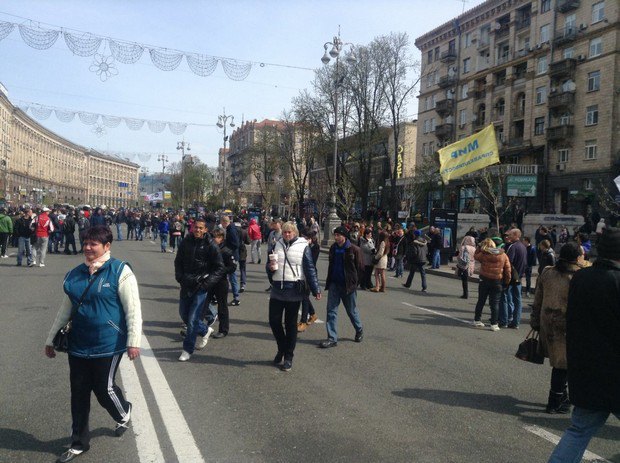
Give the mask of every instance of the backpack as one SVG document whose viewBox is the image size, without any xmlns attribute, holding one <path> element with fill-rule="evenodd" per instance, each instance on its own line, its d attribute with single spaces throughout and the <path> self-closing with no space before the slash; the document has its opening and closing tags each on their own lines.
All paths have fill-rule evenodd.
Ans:
<svg viewBox="0 0 620 463">
<path fill-rule="evenodd" d="M 457 259 L 457 268 L 461 270 L 467 270 L 468 267 L 470 262 L 470 256 L 468 250 L 464 247 L 462 252 L 459 255 Z"/>
</svg>

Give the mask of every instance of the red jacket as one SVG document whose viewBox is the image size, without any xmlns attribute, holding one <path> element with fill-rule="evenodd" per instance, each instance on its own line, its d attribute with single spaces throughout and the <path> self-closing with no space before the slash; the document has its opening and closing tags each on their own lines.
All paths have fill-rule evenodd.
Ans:
<svg viewBox="0 0 620 463">
<path fill-rule="evenodd" d="M 54 231 L 53 225 L 49 217 L 47 212 L 42 212 L 37 219 L 36 236 L 46 238 L 44 237 L 49 237 L 49 233 Z"/>
<path fill-rule="evenodd" d="M 250 240 L 254 241 L 255 240 L 260 240 L 262 239 L 262 235 L 259 227 L 255 219 L 251 219 L 250 222 L 248 229 L 248 233 Z"/>
</svg>

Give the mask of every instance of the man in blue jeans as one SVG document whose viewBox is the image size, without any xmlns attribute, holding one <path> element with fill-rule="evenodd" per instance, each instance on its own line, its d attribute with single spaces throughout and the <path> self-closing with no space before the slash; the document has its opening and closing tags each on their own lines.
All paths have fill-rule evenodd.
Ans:
<svg viewBox="0 0 620 463">
<path fill-rule="evenodd" d="M 328 292 L 327 309 L 327 319 L 326 323 L 328 339 L 321 342 L 318 347 L 325 348 L 336 347 L 338 339 L 337 328 L 338 305 L 342 302 L 355 330 L 355 342 L 361 342 L 363 338 L 363 328 L 356 305 L 356 290 L 359 280 L 364 274 L 363 256 L 360 248 L 354 245 L 349 241 L 347 228 L 341 226 L 334 229 L 334 237 L 335 243 L 330 247 L 328 272 L 326 282 L 326 288 Z"/>
<path fill-rule="evenodd" d="M 213 329 L 206 326 L 202 319 L 202 313 L 208 292 L 212 291 L 221 278 L 225 277 L 225 271 L 222 256 L 217 246 L 208 234 L 204 219 L 197 219 L 194 225 L 193 234 L 185 238 L 181 243 L 178 248 L 174 263 L 175 267 L 175 279 L 181 286 L 179 310 L 180 317 L 187 326 L 186 333 L 183 344 L 183 351 L 178 360 L 184 362 L 189 360 L 195 349 L 201 349 L 205 347 Z"/>
<path fill-rule="evenodd" d="M 620 240 L 620 228 L 605 228 L 597 244 L 598 257 L 593 266 L 577 271 L 570 282 L 566 318 L 566 338 L 569 396 L 574 408 L 571 419 L 571 425 L 566 431 L 549 459 L 549 463 L 579 463 L 591 439 L 613 413 L 620 420 L 620 335 Z"/>
<path fill-rule="evenodd" d="M 521 281 L 527 266 L 527 249 L 521 240 L 521 230 L 514 228 L 506 232 L 505 239 L 506 246 L 505 250 L 515 273 L 516 279 L 509 284 L 504 290 L 502 296 L 502 302 L 500 305 L 499 324 L 500 328 L 504 327 L 518 329 L 520 322 L 522 310 L 522 288 Z"/>
</svg>

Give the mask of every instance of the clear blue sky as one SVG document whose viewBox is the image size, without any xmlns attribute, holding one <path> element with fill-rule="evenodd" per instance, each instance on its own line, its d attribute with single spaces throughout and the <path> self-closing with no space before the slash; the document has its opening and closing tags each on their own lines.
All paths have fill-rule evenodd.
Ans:
<svg viewBox="0 0 620 463">
<path fill-rule="evenodd" d="M 231 58 L 312 68 L 320 67 L 324 43 L 332 39 L 340 25 L 343 40 L 357 44 L 368 44 L 374 37 L 396 31 L 408 32 L 414 57 L 420 57 L 413 44 L 415 38 L 461 13 L 464 4 L 458 0 L 437 0 L 333 1 L 313 0 L 278 1 L 118 0 L 3 0 L 0 4 L 0 21 L 23 22 L 18 16 L 49 24 L 144 44 Z M 104 82 L 88 70 L 93 58 L 73 56 L 61 36 L 52 48 L 41 51 L 28 47 L 16 28 L 8 37 L 0 41 L 0 80 L 7 88 L 12 102 L 19 100 L 89 112 L 156 120 L 214 124 L 225 106 L 227 113 L 235 116 L 235 121 L 270 118 L 277 118 L 301 89 L 308 87 L 313 72 L 280 67 L 254 67 L 245 81 L 237 82 L 226 77 L 220 65 L 210 77 L 200 77 L 192 73 L 184 60 L 176 70 L 167 72 L 156 69 L 146 52 L 137 64 L 129 65 L 117 63 L 118 75 Z M 152 172 L 161 168 L 156 162 L 156 154 L 167 153 L 172 161 L 180 160 L 175 144 L 183 138 L 191 144 L 193 153 L 212 166 L 217 165 L 217 150 L 222 144 L 222 134 L 216 127 L 189 127 L 183 136 L 175 136 L 166 129 L 162 134 L 154 134 L 145 126 L 141 131 L 131 131 L 122 124 L 99 138 L 92 132 L 92 128 L 76 120 L 62 124 L 53 114 L 43 125 L 74 142 L 93 149 L 153 154 L 149 162 L 133 161 L 148 166 Z M 482 1 L 470 0 L 464 7 L 469 9 Z"/>
</svg>

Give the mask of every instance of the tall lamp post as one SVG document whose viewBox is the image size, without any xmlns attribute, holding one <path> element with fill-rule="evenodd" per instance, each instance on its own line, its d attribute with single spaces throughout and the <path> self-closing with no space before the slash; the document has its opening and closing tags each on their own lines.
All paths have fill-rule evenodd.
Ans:
<svg viewBox="0 0 620 463">
<path fill-rule="evenodd" d="M 184 141 L 177 142 L 177 150 L 181 150 L 182 152 L 181 166 L 182 182 L 181 210 L 182 208 L 184 211 L 185 204 L 185 160 L 186 156 L 185 151 L 191 151 L 190 144 Z"/>
<path fill-rule="evenodd" d="M 340 29 L 338 35 L 333 38 L 332 42 L 326 42 L 324 45 L 324 54 L 321 60 L 324 65 L 328 65 L 333 57 L 335 61 L 334 103 L 334 139 L 333 162 L 333 175 L 331 193 L 331 207 L 330 212 L 325 222 L 324 237 L 323 244 L 329 244 L 333 239 L 333 229 L 340 225 L 341 221 L 337 213 L 336 202 L 337 186 L 336 188 L 337 168 L 338 138 L 338 91 L 343 79 L 339 76 L 340 66 L 339 68 L 340 59 L 340 55 L 346 45 L 350 47 L 347 62 L 352 63 L 356 62 L 353 53 L 353 43 L 343 42 L 340 38 Z M 330 46 L 332 47 L 328 52 Z"/>
<path fill-rule="evenodd" d="M 231 127 L 235 127 L 234 120 L 234 116 L 230 115 L 226 115 L 225 108 L 223 108 L 223 114 L 218 116 L 217 127 L 223 130 L 223 156 L 224 160 L 223 164 L 222 189 L 223 193 L 222 208 L 224 209 L 226 206 L 226 180 L 226 166 L 227 162 L 226 147 L 226 142 L 228 141 L 227 130 L 227 125 Z"/>
<path fill-rule="evenodd" d="M 168 161 L 168 156 L 164 154 L 160 154 L 162 155 L 158 155 L 157 162 L 161 162 L 162 164 L 162 176 L 165 172 L 165 165 Z"/>
</svg>

